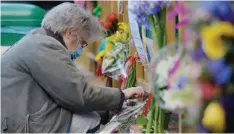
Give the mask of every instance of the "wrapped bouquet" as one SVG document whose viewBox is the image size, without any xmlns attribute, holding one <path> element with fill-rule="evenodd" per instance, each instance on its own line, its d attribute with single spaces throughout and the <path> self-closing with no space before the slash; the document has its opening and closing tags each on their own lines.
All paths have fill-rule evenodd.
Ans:
<svg viewBox="0 0 234 134">
<path fill-rule="evenodd" d="M 126 74 L 126 72 L 124 69 L 124 63 L 127 58 L 128 58 L 129 52 L 129 45 L 128 45 L 130 40 L 129 37 L 129 28 L 127 24 L 125 23 L 118 23 L 118 29 L 115 34 L 111 35 L 112 36 L 107 37 L 103 43 L 105 45 L 104 49 L 100 51 L 98 55 L 96 57 L 97 60 L 100 60 L 102 58 L 101 74 L 107 75 L 108 76 L 116 80 L 118 80 L 120 75 L 123 74 L 127 75 Z"/>
<path fill-rule="evenodd" d="M 201 132 L 211 132 L 215 133 L 234 132 L 233 126 L 234 120 L 234 87 L 233 89 L 234 75 L 233 71 L 234 67 L 234 60 L 232 59 L 234 52 L 234 16 L 233 3 L 228 1 L 214 1 L 210 2 L 200 2 L 197 7 L 191 9 L 189 15 L 193 16 L 193 18 L 189 20 L 188 25 L 190 38 L 188 42 L 182 46 L 180 46 L 182 49 L 174 54 L 173 66 L 162 76 L 166 76 L 167 82 L 166 90 L 163 91 L 158 84 L 154 83 L 160 80 L 160 73 L 157 72 L 157 67 L 161 67 L 157 58 L 151 63 L 152 69 L 157 65 L 155 72 L 153 72 L 151 76 L 152 80 L 152 85 L 154 85 L 155 95 L 161 106 L 174 112 L 181 111 L 185 112 L 187 116 L 187 122 L 197 130 Z M 169 51 L 169 46 L 165 50 Z M 158 75 L 158 79 L 154 74 Z M 163 57 L 168 57 L 167 54 Z"/>
</svg>

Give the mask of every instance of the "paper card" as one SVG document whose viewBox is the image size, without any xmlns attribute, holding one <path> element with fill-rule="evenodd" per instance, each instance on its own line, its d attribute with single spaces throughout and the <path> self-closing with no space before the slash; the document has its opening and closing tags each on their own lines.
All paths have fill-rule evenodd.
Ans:
<svg viewBox="0 0 234 134">
<path fill-rule="evenodd" d="M 145 38 L 145 42 L 144 42 L 146 45 L 147 53 L 147 57 L 149 61 L 148 63 L 150 63 L 152 57 L 154 57 L 156 55 L 154 51 L 155 49 L 153 44 L 153 40 L 149 38 Z"/>
<path fill-rule="evenodd" d="M 120 0 L 118 0 L 118 14 L 123 14 L 124 10 L 123 12 L 124 5 L 124 1 Z"/>
<path fill-rule="evenodd" d="M 137 22 L 134 17 L 134 13 L 133 15 L 132 12 L 128 11 L 129 20 L 129 24 L 131 32 L 131 35 L 134 41 L 136 48 L 137 51 L 140 58 L 140 60 L 143 64 L 145 61 L 145 53 L 142 41 L 140 35 L 139 27 Z M 131 4 L 131 1 L 128 1 L 128 4 Z"/>
<path fill-rule="evenodd" d="M 147 63 L 150 64 L 151 59 L 155 56 L 156 56 L 155 48 L 153 39 L 146 37 L 146 30 L 143 26 L 142 29 L 142 34 L 143 46 L 145 50 L 146 54 L 144 55 L 146 55 Z"/>
<path fill-rule="evenodd" d="M 145 56 L 147 64 L 149 64 L 150 60 L 151 57 L 150 57 L 149 53 L 146 42 L 146 32 L 144 27 L 142 27 L 141 31 L 142 29 L 142 35 L 143 47 L 145 51 Z"/>
</svg>

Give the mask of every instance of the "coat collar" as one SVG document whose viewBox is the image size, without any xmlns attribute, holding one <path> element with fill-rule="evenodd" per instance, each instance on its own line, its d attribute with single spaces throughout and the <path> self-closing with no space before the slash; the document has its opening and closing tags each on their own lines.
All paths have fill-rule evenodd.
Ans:
<svg viewBox="0 0 234 134">
<path fill-rule="evenodd" d="M 60 42 L 66 49 L 67 47 L 61 35 L 58 34 L 51 31 L 51 30 L 44 28 L 46 32 L 47 35 L 54 38 Z"/>
</svg>

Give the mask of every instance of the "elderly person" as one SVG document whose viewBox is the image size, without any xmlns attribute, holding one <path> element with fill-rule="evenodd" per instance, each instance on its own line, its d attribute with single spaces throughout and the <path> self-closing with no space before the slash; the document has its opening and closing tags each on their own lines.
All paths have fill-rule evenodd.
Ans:
<svg viewBox="0 0 234 134">
<path fill-rule="evenodd" d="M 43 20 L 41 28 L 33 30 L 2 55 L 1 61 L 2 71 L 1 76 L 2 80 L 1 95 L 2 106 L 1 109 L 1 124 L 2 132 L 11 132 L 15 133 L 26 132 L 39 132 L 41 133 L 56 132 L 64 133 L 69 132 L 83 133 L 90 132 L 95 132 L 90 130 L 96 129 L 100 122 L 100 116 L 94 111 L 101 110 L 116 110 L 121 109 L 124 100 L 133 97 L 139 97 L 143 95 L 143 89 L 138 87 L 127 89 L 122 91 L 115 88 L 100 87 L 89 84 L 73 62 L 73 60 L 80 56 L 83 48 L 94 41 L 101 39 L 102 36 L 101 27 L 97 19 L 93 17 L 87 12 L 76 4 L 68 3 L 64 3 L 54 8 L 46 14 Z"/>
</svg>

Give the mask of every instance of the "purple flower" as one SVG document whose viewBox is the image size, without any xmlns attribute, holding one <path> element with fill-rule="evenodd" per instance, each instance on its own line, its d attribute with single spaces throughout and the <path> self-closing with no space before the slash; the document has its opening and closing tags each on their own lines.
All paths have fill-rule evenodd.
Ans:
<svg viewBox="0 0 234 134">
<path fill-rule="evenodd" d="M 149 22 L 147 18 L 145 17 L 147 16 L 141 15 L 139 16 L 137 16 L 137 21 L 139 25 L 148 27 L 149 26 Z"/>
<path fill-rule="evenodd" d="M 172 5 L 172 1 L 154 1 L 159 7 L 163 8 L 167 8 L 171 6 Z"/>
<path fill-rule="evenodd" d="M 210 13 L 214 16 L 223 21 L 226 21 L 234 23 L 234 12 L 232 8 L 231 2 L 229 1 L 204 1 L 206 2 L 201 2 L 201 8 Z"/>
<path fill-rule="evenodd" d="M 205 58 L 206 58 L 206 56 L 201 46 L 197 47 L 196 46 L 195 50 L 193 50 L 191 54 L 192 57 L 195 61 L 199 61 Z"/>
<path fill-rule="evenodd" d="M 146 10 L 148 13 L 149 14 L 155 14 L 160 12 L 161 8 L 159 4 L 159 3 L 152 2 L 149 2 L 148 1 L 149 5 L 146 9 Z"/>
<path fill-rule="evenodd" d="M 157 1 L 129 1 L 130 3 L 128 5 L 128 10 L 133 13 L 136 17 L 136 19 L 139 25 L 143 25 L 147 27 L 150 27 L 149 22 L 146 16 L 149 15 L 151 15 L 156 14 L 160 12 L 162 8 L 166 8 L 166 7 L 170 6 L 171 2 Z"/>
<path fill-rule="evenodd" d="M 141 1 L 140 3 L 140 7 L 142 8 L 144 13 L 148 15 L 151 15 L 159 13 L 163 8 L 166 8 L 171 6 L 171 2 L 167 1 L 166 2 L 164 1 Z"/>
<path fill-rule="evenodd" d="M 171 6 L 172 2 L 173 1 L 149 1 L 155 4 L 159 7 L 162 8 L 166 8 Z"/>
<path fill-rule="evenodd" d="M 141 6 L 140 8 L 140 1 L 131 1 L 131 4 L 128 4 L 128 10 L 134 14 L 139 16 L 142 15 L 143 15 L 144 8 L 143 10 Z"/>
<path fill-rule="evenodd" d="M 143 10 L 143 13 L 146 15 L 150 15 L 158 13 L 160 11 L 160 7 L 158 5 L 151 1 L 142 1 L 140 2 L 140 6 Z"/>
<path fill-rule="evenodd" d="M 180 77 L 177 83 L 177 87 L 180 89 L 183 89 L 186 84 L 188 83 L 188 79 L 184 77 Z"/>
<path fill-rule="evenodd" d="M 172 6 L 172 1 L 167 1 L 166 5 L 167 7 L 168 8 Z"/>
<path fill-rule="evenodd" d="M 172 4 L 172 2 L 170 1 L 130 1 L 132 2 L 128 4 L 128 10 L 134 13 L 135 14 L 140 15 L 145 14 L 150 15 L 158 13 L 162 10 L 161 9 L 170 7 Z"/>
<path fill-rule="evenodd" d="M 201 133 L 210 133 L 210 129 L 209 131 L 204 125 L 200 124 L 199 127 Z"/>
<path fill-rule="evenodd" d="M 207 66 L 209 70 L 210 70 L 213 77 L 214 77 L 214 81 L 218 84 L 224 84 L 230 82 L 230 80 L 232 76 L 232 68 L 230 66 L 226 65 L 223 59 L 219 60 L 208 60 L 207 62 Z"/>
</svg>

